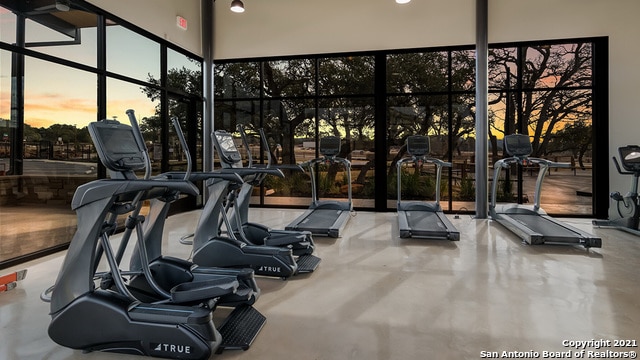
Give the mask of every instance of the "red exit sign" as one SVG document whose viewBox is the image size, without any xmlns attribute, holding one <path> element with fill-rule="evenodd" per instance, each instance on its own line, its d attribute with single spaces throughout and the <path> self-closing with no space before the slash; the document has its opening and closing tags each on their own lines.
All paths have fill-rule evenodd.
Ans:
<svg viewBox="0 0 640 360">
<path fill-rule="evenodd" d="M 182 29 L 187 31 L 188 25 L 187 19 L 186 19 L 181 16 L 177 16 L 177 26 Z"/>
</svg>

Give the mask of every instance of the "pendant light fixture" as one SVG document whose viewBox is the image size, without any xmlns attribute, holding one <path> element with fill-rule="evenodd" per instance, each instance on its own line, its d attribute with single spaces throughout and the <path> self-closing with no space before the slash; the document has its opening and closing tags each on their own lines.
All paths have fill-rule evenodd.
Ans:
<svg viewBox="0 0 640 360">
<path fill-rule="evenodd" d="M 65 12 L 70 10 L 70 0 L 56 0 L 55 2 L 55 6 L 56 10 L 61 11 L 65 11 Z"/>
<path fill-rule="evenodd" d="M 231 3 L 231 5 L 230 10 L 237 13 L 241 13 L 245 11 L 243 2 L 240 0 L 233 0 Z"/>
</svg>

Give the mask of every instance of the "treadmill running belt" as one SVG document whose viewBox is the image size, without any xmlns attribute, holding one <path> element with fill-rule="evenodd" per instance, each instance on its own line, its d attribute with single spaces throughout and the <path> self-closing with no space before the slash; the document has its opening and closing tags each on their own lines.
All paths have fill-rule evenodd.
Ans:
<svg viewBox="0 0 640 360">
<path fill-rule="evenodd" d="M 311 213 L 302 221 L 296 226 L 299 228 L 329 228 L 333 226 L 336 220 L 339 216 L 343 210 L 329 209 L 316 209 Z"/>
<path fill-rule="evenodd" d="M 508 214 L 506 215 L 522 223 L 532 230 L 545 236 L 551 238 L 576 238 L 576 233 L 548 219 L 538 215 L 524 214 Z"/>
<path fill-rule="evenodd" d="M 427 230 L 434 231 L 446 231 L 447 229 L 445 225 L 440 220 L 436 212 L 422 211 L 406 211 L 406 215 L 407 221 L 410 227 L 414 231 L 423 231 Z"/>
</svg>

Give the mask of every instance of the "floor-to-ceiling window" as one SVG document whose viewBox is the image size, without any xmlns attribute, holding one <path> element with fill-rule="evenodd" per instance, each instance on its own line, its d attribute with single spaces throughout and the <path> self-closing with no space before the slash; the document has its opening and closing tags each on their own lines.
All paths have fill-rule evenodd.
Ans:
<svg viewBox="0 0 640 360">
<path fill-rule="evenodd" d="M 53 3 L 46 5 L 36 2 L 0 2 L 0 228 L 0 268 L 22 260 L 65 247 L 75 232 L 76 218 L 70 207 L 71 200 L 78 185 L 106 176 L 104 169 L 99 163 L 87 129 L 88 122 L 106 118 L 128 122 L 126 110 L 133 109 L 148 141 L 150 153 L 157 156 L 153 163 L 154 172 L 185 168 L 185 156 L 169 126 L 169 116 L 179 117 L 189 141 L 195 168 L 202 157 L 201 134 L 201 59 L 145 32 L 82 1 L 72 1 L 69 11 L 58 10 Z M 197 199 L 190 199 L 192 209 Z"/>
<path fill-rule="evenodd" d="M 406 154 L 405 143 L 407 137 L 414 134 L 430 136 L 431 156 L 452 163 L 442 172 L 441 201 L 445 212 L 473 212 L 475 207 L 475 53 L 472 47 L 451 47 L 302 57 L 220 61 L 215 67 L 216 95 L 215 128 L 234 132 L 237 124 L 266 128 L 270 142 L 269 149 L 280 163 L 296 164 L 319 155 L 317 149 L 319 139 L 327 135 L 340 135 L 344 143 L 342 155 L 353 163 L 354 206 L 382 211 L 396 208 L 396 162 Z M 592 168 L 607 169 L 606 158 L 594 156 L 594 148 L 606 149 L 606 138 L 592 136 L 594 124 L 607 126 L 606 114 L 594 114 L 593 108 L 606 101 L 606 81 L 594 82 L 597 76 L 606 78 L 606 68 L 602 68 L 594 61 L 596 49 L 600 58 L 606 57 L 606 38 L 562 40 L 490 46 L 489 133 L 490 168 L 502 155 L 503 135 L 517 132 L 530 135 L 535 156 L 569 164 L 567 169 L 553 171 L 548 177 L 541 203 L 551 214 L 592 216 L 607 210 L 595 206 L 607 189 L 597 189 Z M 292 206 L 309 204 L 309 179 L 304 174 L 291 172 L 285 179 L 268 179 L 254 199 L 253 204 Z M 536 168 L 515 169 L 500 190 L 500 201 L 532 202 Z M 434 168 L 403 169 L 409 176 L 403 177 L 403 198 L 430 200 L 435 194 Z M 338 171 L 321 168 L 316 180 L 328 197 L 344 197 L 345 180 Z M 376 159 L 386 159 L 386 168 L 375 168 Z M 386 86 L 376 87 L 380 81 Z M 381 96 L 386 101 L 376 102 Z"/>
<path fill-rule="evenodd" d="M 556 214 L 579 215 L 591 215 L 595 213 L 593 197 L 593 173 L 594 157 L 593 144 L 597 141 L 592 130 L 594 121 L 604 121 L 593 117 L 593 103 L 597 98 L 598 89 L 594 87 L 594 41 L 583 41 L 551 42 L 543 44 L 526 44 L 492 49 L 489 61 L 491 72 L 489 104 L 490 130 L 490 158 L 494 161 L 509 154 L 503 154 L 501 140 L 505 134 L 519 133 L 529 135 L 533 149 L 532 157 L 538 157 L 566 164 L 567 168 L 554 168 L 547 174 L 541 194 L 541 205 L 548 212 Z M 538 167 L 533 166 L 514 168 L 500 181 L 498 201 L 511 201 L 526 203 L 533 201 Z"/>
<path fill-rule="evenodd" d="M 241 124 L 254 133 L 260 128 L 264 129 L 270 149 L 263 149 L 257 155 L 265 155 L 264 151 L 270 151 L 274 164 L 298 164 L 319 157 L 318 139 L 327 136 L 338 136 L 341 140 L 341 150 L 339 156 L 349 159 L 352 165 L 352 182 L 354 205 L 361 207 L 373 207 L 374 185 L 373 181 L 374 161 L 374 60 L 371 55 L 345 56 L 234 63 L 216 65 L 216 104 L 214 128 L 234 132 L 237 125 Z M 309 173 L 285 168 L 286 178 L 267 178 L 263 187 L 257 190 L 253 202 L 268 205 L 280 205 L 285 204 L 302 206 L 308 203 L 311 195 Z M 329 166 L 318 165 L 315 173 L 319 198 L 347 199 L 347 177 L 343 167 L 337 163 Z M 263 161 L 267 156 L 257 156 L 257 161 Z"/>
</svg>

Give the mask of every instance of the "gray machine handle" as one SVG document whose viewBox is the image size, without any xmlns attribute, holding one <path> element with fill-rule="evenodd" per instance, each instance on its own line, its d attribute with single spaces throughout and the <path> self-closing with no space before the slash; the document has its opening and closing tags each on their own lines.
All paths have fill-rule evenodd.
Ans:
<svg viewBox="0 0 640 360">
<path fill-rule="evenodd" d="M 135 116 L 135 112 L 132 108 L 125 111 L 129 118 L 129 120 L 133 129 L 133 133 L 137 143 L 139 149 L 143 154 L 146 166 L 145 167 L 145 172 L 144 179 L 146 180 L 150 179 L 151 173 L 151 163 L 149 155 L 139 125 Z"/>
<path fill-rule="evenodd" d="M 184 176 L 184 181 L 189 180 L 191 174 L 192 168 L 192 161 L 189 149 L 178 119 L 175 115 L 172 119 L 171 119 L 182 148 L 185 155 L 187 159 L 187 169 Z"/>
</svg>

